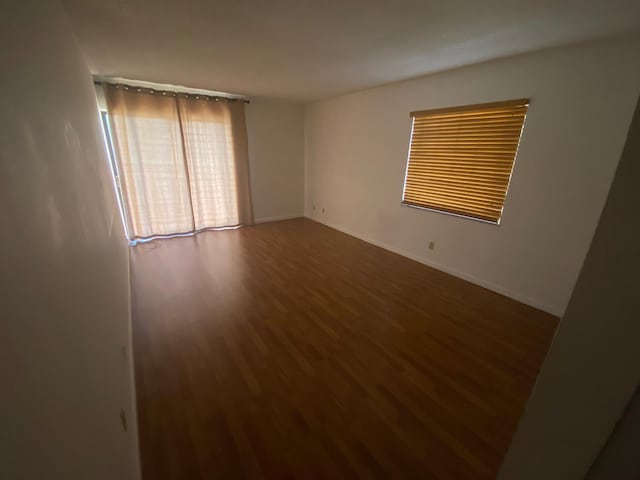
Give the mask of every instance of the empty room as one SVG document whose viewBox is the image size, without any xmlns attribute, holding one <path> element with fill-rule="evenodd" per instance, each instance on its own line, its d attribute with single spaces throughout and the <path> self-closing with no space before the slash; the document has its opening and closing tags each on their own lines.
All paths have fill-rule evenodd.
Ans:
<svg viewBox="0 0 640 480">
<path fill-rule="evenodd" d="M 640 216 L 640 3 L 626 0 L 453 2 L 441 0 L 358 1 L 156 0 L 26 0 L 4 3 L 0 26 L 0 198 L 2 202 L 2 440 L 0 444 L 0 478 L 9 480 L 318 479 L 375 479 L 628 480 L 640 478 L 640 298 L 638 291 Z"/>
</svg>

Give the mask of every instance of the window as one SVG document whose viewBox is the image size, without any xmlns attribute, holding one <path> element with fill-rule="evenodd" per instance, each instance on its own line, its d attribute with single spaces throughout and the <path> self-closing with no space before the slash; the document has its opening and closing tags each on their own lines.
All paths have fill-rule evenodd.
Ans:
<svg viewBox="0 0 640 480">
<path fill-rule="evenodd" d="M 122 186 L 114 151 L 108 113 L 105 106 L 103 107 L 99 96 L 99 105 L 100 115 L 103 131 L 103 137 L 106 147 L 110 163 L 111 172 L 115 187 L 117 201 L 125 232 L 127 239 L 131 239 L 131 231 L 127 221 L 127 217 L 124 213 L 124 202 L 122 192 Z M 102 93 L 102 89 L 100 89 L 100 93 Z M 102 94 L 102 100 L 104 97 Z"/>
<path fill-rule="evenodd" d="M 413 112 L 412 132 L 403 193 L 403 205 L 433 210 L 499 224 L 529 102 L 526 98 L 510 101 Z"/>
<path fill-rule="evenodd" d="M 235 227 L 253 222 L 249 183 L 244 101 L 207 95 L 159 90 L 143 87 L 103 83 L 104 98 L 107 110 L 102 116 L 115 181 L 121 200 L 123 217 L 129 239 L 134 242 L 160 236 L 182 235 L 208 229 Z"/>
</svg>

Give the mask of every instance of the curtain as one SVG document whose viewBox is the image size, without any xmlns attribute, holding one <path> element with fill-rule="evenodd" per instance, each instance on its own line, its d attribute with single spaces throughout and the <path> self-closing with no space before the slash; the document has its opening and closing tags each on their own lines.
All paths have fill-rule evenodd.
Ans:
<svg viewBox="0 0 640 480">
<path fill-rule="evenodd" d="M 208 228 L 216 228 L 252 224 L 253 218 L 249 182 L 247 137 L 243 101 L 219 101 L 209 98 L 106 84 L 105 94 L 111 127 L 111 134 L 118 163 L 123 198 L 132 238 L 193 232 Z"/>
</svg>

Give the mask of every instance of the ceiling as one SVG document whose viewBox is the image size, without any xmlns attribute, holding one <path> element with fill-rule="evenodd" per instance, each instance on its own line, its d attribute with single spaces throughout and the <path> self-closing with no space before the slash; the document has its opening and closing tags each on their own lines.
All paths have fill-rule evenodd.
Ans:
<svg viewBox="0 0 640 480">
<path fill-rule="evenodd" d="M 495 58 L 599 37 L 628 34 L 640 30 L 640 2 L 634 0 L 445 0 L 62 0 L 92 72 L 97 75 L 121 77 L 257 96 L 266 96 L 308 101 Z"/>
</svg>

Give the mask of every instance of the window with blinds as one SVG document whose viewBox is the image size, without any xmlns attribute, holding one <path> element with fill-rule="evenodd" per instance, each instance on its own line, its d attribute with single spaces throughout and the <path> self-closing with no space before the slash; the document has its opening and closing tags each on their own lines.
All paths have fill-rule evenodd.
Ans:
<svg viewBox="0 0 640 480">
<path fill-rule="evenodd" d="M 403 205 L 425 208 L 446 213 L 454 214 L 499 224 L 529 102 L 527 98 L 509 101 L 413 112 L 411 139 L 403 196 Z"/>
</svg>

